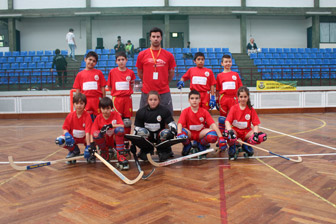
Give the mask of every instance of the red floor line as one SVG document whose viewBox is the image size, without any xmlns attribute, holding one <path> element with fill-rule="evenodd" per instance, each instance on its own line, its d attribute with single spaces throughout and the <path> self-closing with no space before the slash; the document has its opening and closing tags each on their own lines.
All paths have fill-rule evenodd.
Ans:
<svg viewBox="0 0 336 224">
<path fill-rule="evenodd" d="M 230 165 L 219 165 L 219 177 L 220 195 L 220 208 L 221 222 L 222 224 L 226 224 L 228 223 L 227 218 L 226 198 L 225 193 L 224 174 L 223 170 L 226 168 L 230 168 Z"/>
</svg>

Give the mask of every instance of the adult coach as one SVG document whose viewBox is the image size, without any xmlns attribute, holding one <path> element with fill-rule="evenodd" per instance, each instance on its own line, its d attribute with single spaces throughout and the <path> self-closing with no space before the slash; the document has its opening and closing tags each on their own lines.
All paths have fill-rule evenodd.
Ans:
<svg viewBox="0 0 336 224">
<path fill-rule="evenodd" d="M 160 96 L 160 104 L 168 108 L 173 116 L 173 107 L 171 95 L 169 86 L 169 82 L 173 79 L 175 72 L 174 70 L 176 66 L 175 60 L 173 55 L 169 52 L 161 48 L 162 34 L 162 30 L 156 27 L 150 30 L 150 38 L 151 44 L 150 48 L 140 52 L 137 58 L 136 66 L 138 69 L 138 75 L 142 82 L 142 92 L 140 102 L 140 108 L 144 107 L 147 103 L 148 94 L 152 89 L 158 92 Z"/>
</svg>

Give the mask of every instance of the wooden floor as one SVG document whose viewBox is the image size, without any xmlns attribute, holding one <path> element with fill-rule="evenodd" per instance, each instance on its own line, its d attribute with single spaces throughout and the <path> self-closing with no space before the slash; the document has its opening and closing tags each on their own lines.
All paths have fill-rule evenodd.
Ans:
<svg viewBox="0 0 336 224">
<path fill-rule="evenodd" d="M 276 157 L 255 149 L 255 157 L 248 159 L 240 158 L 235 161 L 228 161 L 226 153 L 221 155 L 212 154 L 208 155 L 209 160 L 197 161 L 186 161 L 166 167 L 157 168 L 154 174 L 147 180 L 141 180 L 134 185 L 126 185 L 102 163 L 88 164 L 84 161 L 72 166 L 62 163 L 26 171 L 17 171 L 9 167 L 7 157 L 12 154 L 15 161 L 46 161 L 64 158 L 67 152 L 54 144 L 54 138 L 60 135 L 63 119 L 19 120 L 1 120 L 0 129 L 0 223 L 152 223 L 299 223 L 336 223 L 336 113 L 302 114 L 260 115 L 262 125 L 269 138 L 261 147 L 283 155 L 302 155 L 303 163 L 296 163 Z M 132 161 L 130 171 L 121 172 L 131 180 L 139 174 Z M 147 163 L 142 163 L 142 167 L 147 174 L 153 167 Z M 175 157 L 180 156 L 181 146 L 174 146 Z M 17 163 L 17 165 L 29 165 L 29 163 Z"/>
</svg>

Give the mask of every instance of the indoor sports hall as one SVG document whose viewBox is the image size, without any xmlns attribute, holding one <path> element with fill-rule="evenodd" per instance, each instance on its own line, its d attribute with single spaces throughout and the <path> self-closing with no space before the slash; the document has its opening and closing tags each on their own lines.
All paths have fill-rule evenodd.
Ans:
<svg viewBox="0 0 336 224">
<path fill-rule="evenodd" d="M 336 3 L 331 0 L 249 0 L 209 1 L 145 0 L 140 2 L 131 0 L 119 1 L 77 0 L 2 0 L 0 4 L 0 120 L 0 223 L 204 223 L 239 224 L 280 223 L 336 223 L 336 34 Z M 62 134 L 62 126 L 67 115 L 74 110 L 73 97 L 77 93 L 73 86 L 77 74 L 87 68 L 85 57 L 90 50 L 96 52 L 99 60 L 95 68 L 101 70 L 107 81 L 110 70 L 118 67 L 116 60 L 118 43 L 133 43 L 133 52 L 127 58 L 126 68 L 133 70 L 136 76 L 132 98 L 133 103 L 132 130 L 133 134 L 135 115 L 138 110 L 143 85 L 136 66 L 138 55 L 151 46 L 149 30 L 158 26 L 163 32 L 161 47 L 173 55 L 176 63 L 174 76 L 169 84 L 174 110 L 174 121 L 178 121 L 182 111 L 190 106 L 188 99 L 190 82 L 186 80 L 183 89 L 177 89 L 177 84 L 185 73 L 195 65 L 193 57 L 198 52 L 205 54 L 204 66 L 212 70 L 216 78 L 223 71 L 222 57 L 229 54 L 232 59 L 232 71 L 237 73 L 246 87 L 250 90 L 250 100 L 260 119 L 260 131 L 267 134 L 267 141 L 252 146 L 255 153 L 249 158 L 241 152 L 229 160 L 228 150 L 220 151 L 215 143 L 211 144 L 204 159 L 192 154 L 182 156 L 182 143 L 171 146 L 175 156 L 165 161 L 160 161 L 156 153 L 145 162 L 128 153 L 129 170 L 118 170 L 116 157 L 109 162 L 101 158 L 98 149 L 95 163 L 88 163 L 83 156 L 85 145 L 79 144 L 81 154 L 75 163 L 67 163 L 67 150 L 55 144 L 55 139 Z M 60 75 L 53 63 L 57 48 L 67 63 L 66 74 Z M 76 49 L 70 49 L 65 37 L 71 28 L 76 42 Z M 215 107 L 208 111 L 217 124 L 221 114 Z M 248 52 L 247 47 L 252 38 L 258 47 Z M 112 97 L 108 90 L 106 96 Z"/>
</svg>

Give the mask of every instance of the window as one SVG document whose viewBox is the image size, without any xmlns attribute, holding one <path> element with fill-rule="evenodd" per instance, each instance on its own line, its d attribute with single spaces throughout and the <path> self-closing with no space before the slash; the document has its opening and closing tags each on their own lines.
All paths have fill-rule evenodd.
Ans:
<svg viewBox="0 0 336 224">
<path fill-rule="evenodd" d="M 320 42 L 325 43 L 336 43 L 336 22 L 332 22 L 326 23 L 320 23 Z"/>
</svg>

